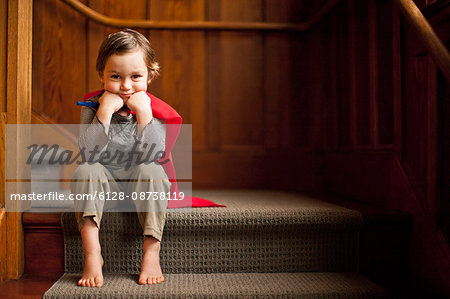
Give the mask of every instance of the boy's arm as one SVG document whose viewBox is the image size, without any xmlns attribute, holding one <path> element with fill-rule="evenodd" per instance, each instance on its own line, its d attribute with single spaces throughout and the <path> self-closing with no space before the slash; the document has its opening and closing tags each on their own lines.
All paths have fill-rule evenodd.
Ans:
<svg viewBox="0 0 450 299">
<path fill-rule="evenodd" d="M 152 113 L 151 104 L 151 100 L 144 90 L 136 93 L 131 96 L 127 103 L 128 108 L 136 113 L 136 118 L 138 126 L 137 132 L 139 139 L 142 135 L 142 130 L 151 122 L 153 117 Z"/>
<path fill-rule="evenodd" d="M 166 126 L 158 119 L 152 118 L 151 122 L 144 127 L 142 131 L 142 135 L 136 138 L 137 141 L 139 141 L 137 148 L 138 151 L 143 152 L 143 156 L 146 157 L 148 152 L 152 150 L 151 158 L 153 159 L 155 155 L 159 152 L 164 152 L 165 148 Z"/>
<path fill-rule="evenodd" d="M 87 107 L 82 107 L 81 111 L 81 115 L 80 122 L 81 123 L 80 136 L 78 142 L 79 148 L 87 153 L 94 151 L 98 152 L 100 154 L 105 150 L 109 142 L 110 137 L 106 134 L 104 124 L 101 122 L 96 114 L 97 110 L 93 108 Z"/>
<path fill-rule="evenodd" d="M 137 151 L 143 152 L 143 156 L 146 157 L 149 151 L 152 151 L 151 156 L 152 160 L 158 152 L 163 152 L 165 149 L 165 125 L 153 117 L 151 106 L 151 100 L 145 92 L 137 92 L 127 102 L 127 106 L 136 113 L 137 129 L 137 136 L 136 140 L 140 142 L 137 147 Z"/>
</svg>

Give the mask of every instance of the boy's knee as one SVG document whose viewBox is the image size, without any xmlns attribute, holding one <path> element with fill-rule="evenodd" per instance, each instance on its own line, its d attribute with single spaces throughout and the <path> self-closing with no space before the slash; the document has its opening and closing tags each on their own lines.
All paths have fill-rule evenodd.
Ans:
<svg viewBox="0 0 450 299">
<path fill-rule="evenodd" d="M 89 178 L 105 179 L 107 177 L 105 173 L 106 169 L 102 164 L 98 163 L 91 164 L 87 163 L 83 163 L 76 168 L 72 176 L 72 180 L 85 180 Z"/>
<path fill-rule="evenodd" d="M 134 170 L 135 176 L 137 176 L 143 179 L 158 180 L 168 180 L 167 174 L 165 172 L 162 166 L 158 164 L 154 163 L 149 163 L 151 164 L 142 164 L 136 165 L 135 169 Z"/>
</svg>

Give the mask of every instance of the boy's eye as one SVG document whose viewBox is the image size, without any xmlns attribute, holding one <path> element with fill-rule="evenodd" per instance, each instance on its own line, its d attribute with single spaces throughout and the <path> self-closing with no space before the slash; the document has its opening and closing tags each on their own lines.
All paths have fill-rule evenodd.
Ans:
<svg viewBox="0 0 450 299">
<path fill-rule="evenodd" d="M 121 77 L 118 75 L 111 75 L 111 78 L 114 79 L 118 79 Z"/>
<path fill-rule="evenodd" d="M 142 75 L 136 74 L 131 77 L 134 79 L 139 79 L 139 78 L 143 76 L 140 76 Z"/>
</svg>

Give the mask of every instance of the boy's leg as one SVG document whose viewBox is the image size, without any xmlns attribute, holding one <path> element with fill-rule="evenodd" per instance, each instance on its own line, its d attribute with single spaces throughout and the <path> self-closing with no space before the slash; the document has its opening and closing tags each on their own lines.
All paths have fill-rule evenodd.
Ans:
<svg viewBox="0 0 450 299">
<path fill-rule="evenodd" d="M 130 179 L 128 192 L 137 192 L 138 195 L 143 194 L 149 195 L 145 192 L 156 192 L 152 194 L 157 194 L 156 200 L 153 200 L 153 197 L 149 198 L 145 197 L 145 200 L 136 200 L 135 203 L 139 221 L 143 229 L 144 238 L 143 251 L 144 252 L 141 273 L 139 277 L 139 284 L 152 284 L 164 281 L 159 261 L 160 243 L 162 236 L 166 218 L 167 200 L 158 194 L 161 193 L 167 194 L 170 190 L 170 183 L 161 165 L 152 163 L 147 165 L 143 164 L 134 167 Z"/>
<path fill-rule="evenodd" d="M 83 273 L 81 278 L 78 282 L 78 285 L 88 287 L 101 287 L 103 284 L 103 277 L 102 273 L 103 259 L 101 255 L 101 249 L 99 241 L 99 229 L 93 219 L 93 217 L 87 217 L 84 220 L 84 224 L 81 230 L 81 234 L 85 259 L 85 263 Z"/>
<path fill-rule="evenodd" d="M 85 200 L 75 200 L 75 213 L 79 230 L 81 234 L 85 259 L 85 263 L 82 278 L 78 281 L 78 285 L 90 287 L 101 287 L 103 284 L 103 279 L 102 270 L 103 262 L 99 240 L 99 229 L 105 200 L 98 200 L 98 194 L 101 192 L 111 192 L 117 190 L 118 186 L 110 172 L 102 165 L 97 163 L 91 165 L 86 163 L 79 166 L 75 171 L 72 177 L 71 184 L 71 192 L 78 196 L 85 196 Z M 89 197 L 97 193 L 97 197 L 89 199 Z"/>
</svg>

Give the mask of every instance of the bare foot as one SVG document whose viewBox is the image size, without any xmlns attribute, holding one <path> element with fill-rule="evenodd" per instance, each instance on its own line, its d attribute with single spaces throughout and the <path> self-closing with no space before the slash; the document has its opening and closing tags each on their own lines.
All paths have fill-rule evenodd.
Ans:
<svg viewBox="0 0 450 299">
<path fill-rule="evenodd" d="M 103 259 L 101 255 L 101 249 L 98 236 L 99 230 L 97 226 L 92 217 L 85 217 L 85 223 L 81 230 L 81 235 L 82 239 L 85 258 L 84 270 L 81 278 L 78 282 L 78 286 L 89 287 L 101 287 L 103 284 L 103 277 L 102 273 Z"/>
<path fill-rule="evenodd" d="M 141 271 L 139 278 L 139 284 L 155 284 L 160 283 L 164 281 L 164 276 L 163 276 L 159 261 L 160 243 L 158 240 L 152 237 L 144 238 L 144 245 L 143 247 L 144 251 L 142 264 Z"/>
<path fill-rule="evenodd" d="M 89 287 L 101 287 L 103 284 L 103 277 L 102 273 L 103 259 L 100 253 L 85 253 L 85 261 L 84 270 L 81 278 L 78 282 L 78 286 Z"/>
</svg>

